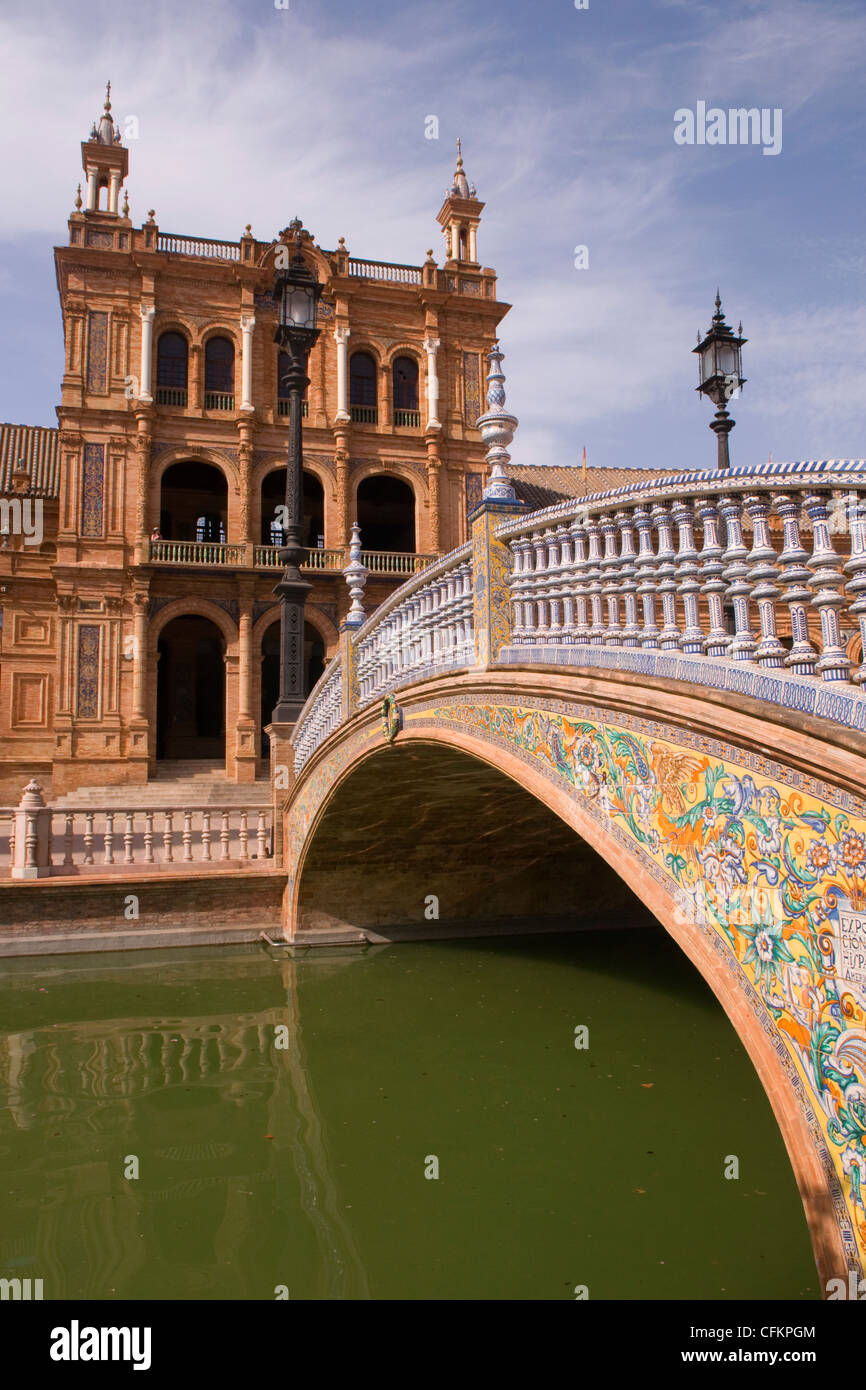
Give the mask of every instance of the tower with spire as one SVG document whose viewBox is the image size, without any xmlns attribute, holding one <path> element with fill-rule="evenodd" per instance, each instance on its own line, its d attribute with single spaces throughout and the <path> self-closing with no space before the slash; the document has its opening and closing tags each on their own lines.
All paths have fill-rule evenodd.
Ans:
<svg viewBox="0 0 866 1390">
<path fill-rule="evenodd" d="M 107 84 L 103 113 L 98 122 L 93 122 L 88 139 L 81 144 L 82 163 L 86 178 L 85 214 L 102 213 L 116 217 L 121 215 L 118 205 L 120 189 L 128 173 L 128 151 L 121 143 L 120 131 L 111 113 L 110 80 Z M 106 190 L 104 206 L 102 200 L 102 189 Z"/>
<path fill-rule="evenodd" d="M 469 182 L 464 169 L 461 142 L 458 137 L 457 144 L 458 152 L 454 177 L 437 217 L 445 235 L 446 249 L 445 264 L 464 264 L 474 266 L 478 264 L 477 247 L 477 231 L 485 204 L 477 198 L 475 186 Z"/>
</svg>

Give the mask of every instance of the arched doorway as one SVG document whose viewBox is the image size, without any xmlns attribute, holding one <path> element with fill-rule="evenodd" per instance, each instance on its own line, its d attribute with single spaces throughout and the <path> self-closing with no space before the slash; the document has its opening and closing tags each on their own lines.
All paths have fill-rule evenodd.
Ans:
<svg viewBox="0 0 866 1390">
<path fill-rule="evenodd" d="M 269 741 L 264 731 L 266 725 L 270 723 L 273 711 L 279 695 L 280 637 L 280 624 L 278 618 L 266 630 L 262 638 L 261 653 L 260 746 L 262 757 L 268 757 Z M 325 662 L 325 644 L 317 629 L 309 622 L 304 623 L 304 695 L 308 696 L 324 670 Z"/>
<path fill-rule="evenodd" d="M 161 480 L 160 515 L 160 533 L 165 540 L 225 542 L 227 525 L 227 484 L 224 475 L 217 467 L 201 461 L 189 460 L 176 463 L 167 468 Z"/>
<path fill-rule="evenodd" d="M 224 638 L 218 627 L 208 618 L 198 615 L 182 615 L 170 621 L 161 632 L 158 641 L 157 690 L 157 760 L 219 760 L 225 757 L 225 685 Z"/>
<path fill-rule="evenodd" d="M 366 478 L 359 485 L 357 495 L 357 514 L 364 548 L 370 550 L 411 553 L 416 549 L 415 512 L 415 499 L 412 487 L 399 478 L 384 473 Z"/>
<path fill-rule="evenodd" d="M 277 509 L 285 507 L 286 468 L 278 468 L 267 474 L 261 485 L 261 545 L 283 545 L 283 532 L 278 520 L 282 515 Z M 321 483 L 315 475 L 305 470 L 303 476 L 302 521 L 302 544 L 311 549 L 324 547 L 324 491 Z"/>
</svg>

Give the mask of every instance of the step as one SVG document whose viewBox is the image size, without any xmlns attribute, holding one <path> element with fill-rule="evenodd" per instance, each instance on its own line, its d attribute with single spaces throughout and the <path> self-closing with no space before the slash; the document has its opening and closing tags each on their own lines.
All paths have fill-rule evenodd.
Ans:
<svg viewBox="0 0 866 1390">
<path fill-rule="evenodd" d="M 151 809 L 189 805 L 233 807 L 242 806 L 268 806 L 272 798 L 269 780 L 261 779 L 253 783 L 240 784 L 232 782 L 203 782 L 184 779 L 176 782 L 164 781 L 150 782 L 144 785 L 114 785 L 98 787 L 83 787 L 67 793 L 53 800 L 50 804 L 57 809 L 90 807 L 97 809 L 112 807 Z"/>
</svg>

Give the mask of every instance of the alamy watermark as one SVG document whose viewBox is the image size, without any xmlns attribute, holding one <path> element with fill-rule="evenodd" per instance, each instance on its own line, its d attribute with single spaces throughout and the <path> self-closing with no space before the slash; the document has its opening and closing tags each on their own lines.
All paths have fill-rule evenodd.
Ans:
<svg viewBox="0 0 866 1390">
<path fill-rule="evenodd" d="M 708 108 L 705 101 L 699 100 L 694 111 L 689 108 L 678 108 L 674 114 L 674 141 L 680 145 L 761 145 L 763 155 L 778 155 L 782 148 L 782 129 L 783 113 L 781 108 L 733 108 L 726 110 L 714 107 Z"/>
<path fill-rule="evenodd" d="M 15 498 L 0 498 L 0 537 L 5 547 L 7 537 L 11 534 L 23 536 L 25 545 L 41 545 L 44 536 L 43 521 L 43 502 L 40 498 L 35 499 L 14 497 Z"/>
</svg>

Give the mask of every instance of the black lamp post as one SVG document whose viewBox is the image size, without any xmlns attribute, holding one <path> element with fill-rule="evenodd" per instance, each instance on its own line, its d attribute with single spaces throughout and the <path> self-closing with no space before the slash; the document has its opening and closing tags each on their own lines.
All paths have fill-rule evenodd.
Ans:
<svg viewBox="0 0 866 1390">
<path fill-rule="evenodd" d="M 725 407 L 737 390 L 743 387 L 745 380 L 742 376 L 742 345 L 749 340 L 742 337 L 742 323 L 738 328 L 738 337 L 724 319 L 718 289 L 715 301 L 716 312 L 713 316 L 710 329 L 702 340 L 699 332 L 697 346 L 691 350 L 699 356 L 699 392 L 707 396 L 717 407 L 716 415 L 709 427 L 716 433 L 718 450 L 717 465 L 719 471 L 727 471 L 730 466 L 728 436 L 735 423 Z"/>
<path fill-rule="evenodd" d="M 301 222 L 294 218 L 289 229 L 296 235 L 295 253 L 291 265 L 277 269 L 273 291 L 278 307 L 278 325 L 274 338 L 289 358 L 289 369 L 284 378 L 289 390 L 289 436 L 285 498 L 286 522 L 283 545 L 277 555 L 286 570 L 273 592 L 280 596 L 280 679 L 279 698 L 272 715 L 273 723 L 294 723 L 305 701 L 303 664 L 304 646 L 304 608 L 307 595 L 313 586 L 302 576 L 300 567 L 306 554 L 301 538 L 302 520 L 302 440 L 301 405 L 303 393 L 309 383 L 307 365 L 310 352 L 319 335 L 316 325 L 317 304 L 323 288 L 304 263 L 301 251 Z"/>
</svg>

